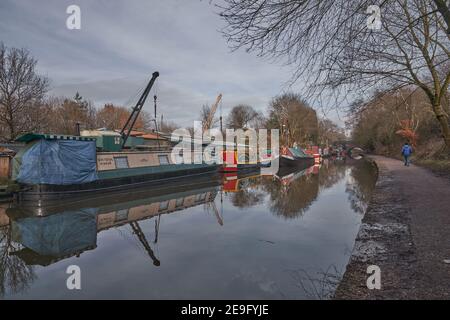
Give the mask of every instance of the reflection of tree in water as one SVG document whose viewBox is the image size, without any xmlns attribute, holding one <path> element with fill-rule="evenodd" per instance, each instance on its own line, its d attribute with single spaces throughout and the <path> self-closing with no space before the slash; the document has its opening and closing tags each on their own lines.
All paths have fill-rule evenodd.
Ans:
<svg viewBox="0 0 450 320">
<path fill-rule="evenodd" d="M 246 208 L 254 206 L 262 202 L 264 197 L 264 192 L 259 189 L 261 179 L 259 176 L 254 178 L 249 178 L 243 179 L 239 181 L 239 191 L 235 193 L 231 194 L 231 201 L 234 206 L 240 208 Z"/>
<path fill-rule="evenodd" d="M 306 297 L 310 299 L 314 299 L 323 300 L 332 298 L 341 279 L 343 273 L 339 270 L 334 265 L 330 265 L 325 271 L 318 271 L 313 275 L 309 274 L 305 269 L 290 270 L 289 272 L 291 276 L 294 280 L 294 284 L 302 290 Z"/>
<path fill-rule="evenodd" d="M 351 176 L 347 185 L 346 191 L 349 195 L 352 207 L 355 211 L 360 212 L 364 210 L 377 177 L 373 174 L 373 168 L 371 164 L 365 161 L 330 161 L 326 160 L 320 168 L 318 174 L 312 174 L 312 168 L 307 169 L 302 173 L 293 171 L 285 173 L 285 179 L 281 176 L 282 181 L 279 179 L 264 177 L 241 179 L 239 182 L 239 192 L 235 193 L 231 195 L 231 200 L 234 206 L 241 208 L 247 208 L 262 203 L 265 197 L 265 193 L 269 195 L 269 202 L 271 211 L 277 215 L 287 218 L 295 218 L 301 216 L 311 205 L 317 197 L 320 191 L 332 187 L 346 177 L 346 170 L 351 170 Z M 289 178 L 290 174 L 297 176 L 293 178 Z"/>
<path fill-rule="evenodd" d="M 17 293 L 22 291 L 29 287 L 30 283 L 35 279 L 35 275 L 31 266 L 27 266 L 24 261 L 17 256 L 9 254 L 11 252 L 17 250 L 18 245 L 12 241 L 11 226 L 5 226 L 0 228 L 0 296 L 3 296 L 8 288 L 13 293 Z"/>
<path fill-rule="evenodd" d="M 348 194 L 348 198 L 351 204 L 352 209 L 356 212 L 363 214 L 366 210 L 373 190 L 377 179 L 376 171 L 374 167 L 370 162 L 366 161 L 356 161 L 354 165 L 351 168 L 351 179 L 348 180 L 346 186 L 346 191 Z"/>
<path fill-rule="evenodd" d="M 270 195 L 270 207 L 272 212 L 279 216 L 282 216 L 286 218 L 295 218 L 303 214 L 317 197 L 319 188 L 319 180 L 318 175 L 302 175 L 287 186 L 283 185 L 280 181 L 272 181 L 264 183 L 263 186 L 264 190 Z"/>
<path fill-rule="evenodd" d="M 346 163 L 333 163 L 326 161 L 320 168 L 318 174 L 311 174 L 311 168 L 307 169 L 304 174 L 290 183 L 289 185 L 285 186 L 279 182 L 275 183 L 265 184 L 265 190 L 270 194 L 271 206 L 271 210 L 277 215 L 287 218 L 295 218 L 301 215 L 308 210 L 310 206 L 316 199 L 320 191 L 331 187 L 340 181 L 345 177 Z"/>
<path fill-rule="evenodd" d="M 321 189 L 326 189 L 331 187 L 341 180 L 345 177 L 345 171 L 347 167 L 344 162 L 330 162 L 326 158 L 320 168 L 319 175 L 319 185 Z"/>
</svg>

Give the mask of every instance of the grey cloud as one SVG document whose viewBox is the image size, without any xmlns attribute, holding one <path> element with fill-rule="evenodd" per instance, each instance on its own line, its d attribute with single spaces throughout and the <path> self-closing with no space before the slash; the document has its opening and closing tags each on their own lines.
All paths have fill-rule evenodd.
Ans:
<svg viewBox="0 0 450 320">
<path fill-rule="evenodd" d="M 48 0 L 42 1 L 20 0 L 2 0 L 0 7 L 0 37 L 8 46 L 27 47 L 38 60 L 40 72 L 52 79 L 52 94 L 72 96 L 76 90 L 99 105 L 108 102 L 123 104 L 139 89 L 145 85 L 145 81 L 153 71 L 160 71 L 161 75 L 158 84 L 160 106 L 166 117 L 187 125 L 197 118 L 202 104 L 212 103 L 219 92 L 224 93 L 223 106 L 224 113 L 237 103 L 248 103 L 262 111 L 266 109 L 271 97 L 282 92 L 284 82 L 292 76 L 290 68 L 273 64 L 241 51 L 231 53 L 225 41 L 218 31 L 224 24 L 214 12 L 214 7 L 207 1 L 166 0 L 162 1 Z M 81 30 L 69 30 L 65 28 L 66 7 L 74 2 L 80 6 L 82 18 Z"/>
</svg>

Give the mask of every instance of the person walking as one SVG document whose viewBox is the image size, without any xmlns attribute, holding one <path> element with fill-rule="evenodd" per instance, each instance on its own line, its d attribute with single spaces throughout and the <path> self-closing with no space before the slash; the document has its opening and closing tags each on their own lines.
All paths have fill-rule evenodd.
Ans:
<svg viewBox="0 0 450 320">
<path fill-rule="evenodd" d="M 406 142 L 405 143 L 402 148 L 402 155 L 404 158 L 404 164 L 405 166 L 409 166 L 410 163 L 409 158 L 412 153 L 412 147 L 408 144 L 410 143 Z"/>
</svg>

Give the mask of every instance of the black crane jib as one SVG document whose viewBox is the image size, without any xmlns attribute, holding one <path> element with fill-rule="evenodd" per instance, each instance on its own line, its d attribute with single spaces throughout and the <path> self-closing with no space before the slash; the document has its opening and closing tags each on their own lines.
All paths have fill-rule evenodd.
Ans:
<svg viewBox="0 0 450 320">
<path fill-rule="evenodd" d="M 121 135 L 123 139 L 122 148 L 124 148 L 127 140 L 133 128 L 141 110 L 154 83 L 156 79 L 159 75 L 159 72 L 153 72 L 152 77 L 149 82 L 145 89 L 140 98 L 133 109 L 129 117 L 121 131 Z"/>
</svg>

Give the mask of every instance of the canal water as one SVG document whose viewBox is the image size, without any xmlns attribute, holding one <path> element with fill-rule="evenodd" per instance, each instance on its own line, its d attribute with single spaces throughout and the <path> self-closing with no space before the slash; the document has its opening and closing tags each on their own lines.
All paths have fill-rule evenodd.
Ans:
<svg viewBox="0 0 450 320">
<path fill-rule="evenodd" d="M 63 203 L 47 208 L 25 208 L 7 204 L 0 208 L 0 298 L 73 299 L 81 298 L 144 299 L 326 299 L 331 297 L 345 270 L 365 210 L 376 180 L 376 171 L 372 164 L 363 160 L 338 159 L 325 161 L 322 165 L 296 171 L 282 170 L 275 176 L 260 176 L 255 173 L 187 183 L 156 190 L 135 190 L 126 195 L 98 198 L 70 204 Z M 67 272 L 70 265 L 79 267 L 81 289 L 68 290 L 67 283 L 74 285 L 76 281 Z"/>
</svg>

